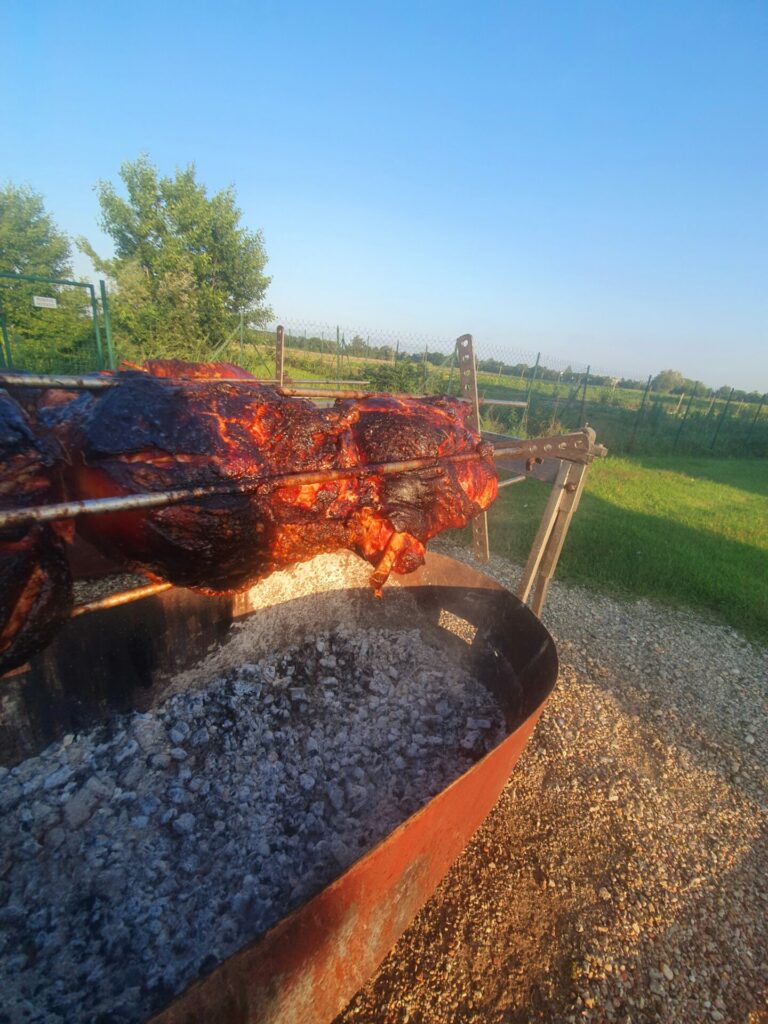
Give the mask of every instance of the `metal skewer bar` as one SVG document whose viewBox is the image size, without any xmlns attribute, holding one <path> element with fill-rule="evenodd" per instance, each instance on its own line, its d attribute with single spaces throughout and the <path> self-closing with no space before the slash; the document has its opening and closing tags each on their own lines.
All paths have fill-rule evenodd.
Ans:
<svg viewBox="0 0 768 1024">
<path fill-rule="evenodd" d="M 302 379 L 288 382 L 290 386 L 277 386 L 278 382 L 274 379 L 266 379 L 231 377 L 195 377 L 183 378 L 163 377 L 144 374 L 149 379 L 173 384 L 202 385 L 214 382 L 241 385 L 273 386 L 278 393 L 287 397 L 363 397 L 371 392 L 352 391 L 337 387 L 333 388 L 314 387 L 296 388 L 291 385 L 312 385 L 315 381 Z M 83 376 L 0 373 L 0 385 L 4 386 L 68 390 L 100 391 L 121 385 L 126 378 L 103 376 Z M 364 380 L 342 380 L 334 383 L 348 385 L 357 385 L 369 383 Z"/>
<path fill-rule="evenodd" d="M 395 475 L 423 469 L 438 468 L 442 462 L 465 462 L 477 460 L 482 457 L 477 451 L 436 458 L 432 457 L 384 463 L 361 465 L 346 468 L 283 473 L 213 485 L 134 494 L 122 497 L 111 497 L 58 503 L 11 510 L 0 511 L 0 528 L 28 522 L 46 522 L 77 517 L 88 514 L 103 514 L 161 507 L 202 498 L 232 494 L 248 494 L 270 485 L 285 486 L 301 486 L 357 477 Z"/>
<path fill-rule="evenodd" d="M 74 606 L 71 612 L 73 618 L 93 611 L 115 607 L 164 592 L 173 588 L 173 584 L 166 582 L 159 582 L 115 592 L 93 601 Z"/>
<path fill-rule="evenodd" d="M 370 382 L 364 380 L 336 380 L 336 388 L 312 387 L 316 382 L 310 379 L 297 379 L 285 378 L 285 384 L 275 378 L 270 379 L 231 377 L 194 377 L 186 378 L 158 377 L 146 373 L 152 380 L 178 384 L 207 384 L 213 382 L 246 385 L 272 386 L 281 395 L 286 397 L 351 398 L 366 398 L 373 392 L 362 390 L 349 390 L 338 385 L 364 385 Z M 45 375 L 40 374 L 0 373 L 0 385 L 4 386 L 68 390 L 80 390 L 99 391 L 120 385 L 125 378 L 105 376 Z M 478 399 L 480 405 L 515 407 L 524 407 L 528 404 L 523 401 L 511 401 L 482 397 Z M 418 398 L 424 396 L 394 393 L 393 397 Z M 296 385 L 309 385 L 306 387 L 296 387 Z"/>
<path fill-rule="evenodd" d="M 0 528 L 30 522 L 48 522 L 91 514 L 104 514 L 160 507 L 213 496 L 252 493 L 265 486 L 301 486 L 349 478 L 375 475 L 388 476 L 437 467 L 444 462 L 470 462 L 489 455 L 495 459 L 507 458 L 535 460 L 551 456 L 587 463 L 601 446 L 592 446 L 589 430 L 578 433 L 519 442 L 512 446 L 488 447 L 489 451 L 482 453 L 476 451 L 439 457 L 429 457 L 332 469 L 280 473 L 211 485 L 134 494 L 126 496 L 79 500 L 10 510 L 0 510 Z"/>
</svg>

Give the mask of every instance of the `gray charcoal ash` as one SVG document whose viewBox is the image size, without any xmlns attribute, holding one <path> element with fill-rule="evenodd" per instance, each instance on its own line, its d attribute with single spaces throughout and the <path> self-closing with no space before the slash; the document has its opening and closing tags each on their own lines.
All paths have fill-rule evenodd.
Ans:
<svg viewBox="0 0 768 1024">
<path fill-rule="evenodd" d="M 440 650 L 425 645 L 417 631 L 376 630 L 324 634 L 307 643 L 247 664 L 202 689 L 173 695 L 163 706 L 69 738 L 9 771 L 0 771 L 0 859 L 6 896 L 0 909 L 0 972 L 8 1015 L 35 1022 L 60 1020 L 77 1024 L 99 1019 L 135 1024 L 151 1016 L 191 982 L 258 935 L 322 887 L 455 778 L 503 734 L 503 719 L 488 692 Z"/>
</svg>

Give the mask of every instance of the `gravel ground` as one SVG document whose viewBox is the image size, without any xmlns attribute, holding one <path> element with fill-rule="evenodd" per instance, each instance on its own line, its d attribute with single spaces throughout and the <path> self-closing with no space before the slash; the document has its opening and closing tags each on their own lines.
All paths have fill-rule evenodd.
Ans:
<svg viewBox="0 0 768 1024">
<path fill-rule="evenodd" d="M 744 1024 L 768 1021 L 768 820 L 766 701 L 768 694 L 768 650 L 749 643 L 734 630 L 684 610 L 670 610 L 643 600 L 622 602 L 555 582 L 543 618 L 558 644 L 561 666 L 559 685 L 500 801 L 438 891 L 364 990 L 357 996 L 335 1024 L 467 1024 L 499 1024 L 597 1022 L 693 1024 L 723 1021 Z M 512 586 L 520 570 L 496 557 L 483 569 Z M 441 544 L 439 550 L 468 560 L 466 552 Z"/>
<path fill-rule="evenodd" d="M 257 619 L 234 628 L 229 642 L 241 656 L 238 669 L 200 689 L 177 693 L 151 712 L 123 715 L 89 731 L 69 737 L 13 768 L 0 770 L 0 1023 L 119 1024 L 143 1021 L 190 982 L 268 928 L 308 896 L 316 892 L 499 741 L 504 732 L 504 717 L 487 690 L 459 664 L 454 651 L 429 645 L 418 630 L 347 630 L 341 629 L 248 664 Z"/>
</svg>

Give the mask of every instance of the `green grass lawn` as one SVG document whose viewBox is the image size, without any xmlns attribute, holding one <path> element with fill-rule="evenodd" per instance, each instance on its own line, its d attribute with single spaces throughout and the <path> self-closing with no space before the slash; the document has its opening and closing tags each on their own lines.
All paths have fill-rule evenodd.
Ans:
<svg viewBox="0 0 768 1024">
<path fill-rule="evenodd" d="M 754 639 L 768 642 L 768 463 L 764 460 L 725 460 L 676 457 L 608 458 L 591 466 L 586 489 L 568 535 L 556 577 L 606 592 L 653 598 L 672 604 L 708 610 Z M 548 494 L 548 485 L 528 481 L 504 490 L 489 513 L 492 551 L 517 562 L 525 561 Z"/>
</svg>

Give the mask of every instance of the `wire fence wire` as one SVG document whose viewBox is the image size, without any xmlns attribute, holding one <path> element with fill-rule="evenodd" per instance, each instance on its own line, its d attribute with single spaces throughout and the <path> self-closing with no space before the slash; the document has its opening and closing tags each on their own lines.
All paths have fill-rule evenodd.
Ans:
<svg viewBox="0 0 768 1024">
<path fill-rule="evenodd" d="M 103 332 L 99 321 L 101 313 L 91 285 L 81 282 L 66 282 L 48 278 L 30 279 L 3 273 L 0 277 L 0 368 L 40 373 L 51 372 L 76 374 L 102 368 L 106 365 Z"/>
<path fill-rule="evenodd" d="M 500 344 L 489 344 L 475 336 L 479 396 L 486 398 L 527 403 L 521 408 L 488 405 L 483 408 L 483 428 L 521 438 L 575 430 L 588 423 L 596 430 L 599 440 L 615 453 L 713 455 L 768 457 L 768 395 L 713 392 L 698 384 L 666 392 L 652 389 L 652 378 L 632 380 L 549 354 Z M 280 320 L 285 330 L 285 379 L 394 392 L 460 394 L 454 335 L 411 333 L 288 318 Z M 13 350 L 24 358 L 13 367 L 40 372 L 84 372 L 100 368 L 86 309 L 70 298 L 71 307 L 56 333 L 55 310 L 36 310 L 46 318 L 42 329 L 35 332 L 40 317 L 32 317 L 26 334 L 17 330 Z M 247 313 L 235 319 L 230 335 L 208 357 L 233 362 L 263 378 L 275 378 L 275 345 L 277 321 L 265 325 L 249 321 Z M 115 335 L 118 362 L 121 357 L 119 332 Z"/>
</svg>

